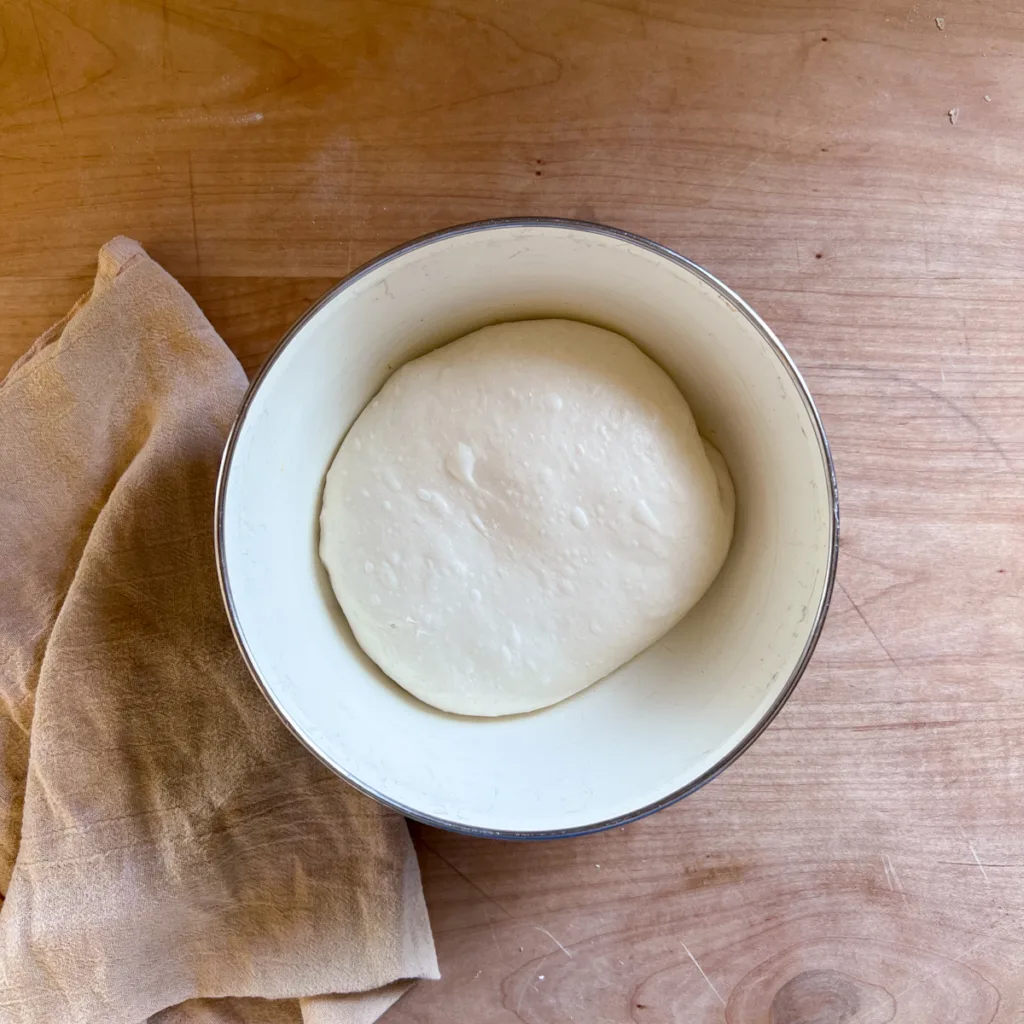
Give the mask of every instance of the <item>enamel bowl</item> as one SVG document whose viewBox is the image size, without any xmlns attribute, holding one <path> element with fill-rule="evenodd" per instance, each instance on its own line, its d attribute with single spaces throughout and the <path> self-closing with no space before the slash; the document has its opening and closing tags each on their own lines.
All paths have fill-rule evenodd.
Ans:
<svg viewBox="0 0 1024 1024">
<path fill-rule="evenodd" d="M 227 443 L 216 498 L 217 561 L 227 610 L 242 654 L 268 700 L 305 746 L 351 785 L 413 818 L 451 830 L 507 838 L 568 836 L 620 825 L 689 795 L 739 756 L 766 727 L 793 690 L 809 659 L 824 621 L 835 574 L 838 545 L 838 507 L 833 468 L 825 434 L 807 388 L 781 343 L 742 300 L 701 268 L 655 243 L 608 227 L 568 221 L 517 218 L 458 227 L 406 244 L 368 264 L 337 285 L 290 330 L 252 384 Z M 738 496 L 735 537 L 724 568 L 702 601 L 660 641 L 596 685 L 553 707 L 513 718 L 477 719 L 440 712 L 414 699 L 380 672 L 357 647 L 318 558 L 318 519 L 324 477 L 345 432 L 395 368 L 418 355 L 489 323 L 532 318 L 573 318 L 617 331 L 630 338 L 673 377 L 689 402 L 701 431 L 726 457 Z"/>
</svg>

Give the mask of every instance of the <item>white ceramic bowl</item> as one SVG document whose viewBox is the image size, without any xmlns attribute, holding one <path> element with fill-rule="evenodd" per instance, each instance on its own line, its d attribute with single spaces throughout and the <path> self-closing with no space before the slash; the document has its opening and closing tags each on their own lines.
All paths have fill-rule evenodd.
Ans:
<svg viewBox="0 0 1024 1024">
<path fill-rule="evenodd" d="M 805 385 L 783 347 L 749 307 L 701 268 L 650 241 L 599 225 L 525 218 L 457 227 L 410 243 L 359 269 L 318 302 L 288 333 L 251 386 L 226 448 L 217 494 L 216 539 L 221 586 L 236 638 L 251 672 L 278 713 L 307 747 L 349 783 L 411 817 L 446 829 L 512 838 L 574 835 L 620 824 L 665 806 L 706 783 L 747 748 L 781 708 L 807 663 L 823 623 L 834 579 L 838 542 L 838 507 L 832 462 L 822 426 Z M 318 518 L 323 479 L 343 435 L 395 367 L 439 345 L 494 321 L 567 317 L 608 327 L 631 338 L 678 382 L 702 430 L 728 461 L 738 495 L 735 538 L 725 566 L 705 598 L 661 641 L 600 682 L 550 709 L 509 718 L 477 719 L 446 714 L 417 701 L 383 675 L 356 646 L 318 559 Z"/>
</svg>

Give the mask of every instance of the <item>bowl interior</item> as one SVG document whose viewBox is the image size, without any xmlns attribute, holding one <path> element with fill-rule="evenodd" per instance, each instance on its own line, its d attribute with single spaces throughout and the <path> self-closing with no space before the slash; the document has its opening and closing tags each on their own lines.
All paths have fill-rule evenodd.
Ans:
<svg viewBox="0 0 1024 1024">
<path fill-rule="evenodd" d="M 827 602 L 833 571 L 834 495 L 823 437 L 794 370 L 747 313 L 694 269 L 642 241 L 595 229 L 553 223 L 484 226 L 435 237 L 372 265 L 333 293 L 296 330 L 264 371 L 237 426 L 219 497 L 220 567 L 239 639 L 269 698 L 307 745 L 348 780 L 414 816 L 450 827 L 505 833 L 578 831 L 634 815 L 693 785 L 714 770 L 754 733 L 800 672 Z M 417 355 L 488 323 L 540 317 L 567 317 L 614 329 L 632 339 L 677 380 L 705 436 L 723 452 L 737 491 L 736 532 L 727 563 L 706 597 L 665 638 L 609 677 L 565 702 L 534 714 L 490 720 L 451 716 L 424 705 L 393 684 L 359 651 L 317 557 L 317 524 L 323 479 L 344 432 L 394 369 Z"/>
</svg>

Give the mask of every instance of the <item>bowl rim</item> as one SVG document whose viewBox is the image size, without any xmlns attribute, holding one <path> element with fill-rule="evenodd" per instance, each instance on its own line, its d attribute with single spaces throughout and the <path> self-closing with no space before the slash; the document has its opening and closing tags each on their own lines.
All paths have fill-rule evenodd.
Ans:
<svg viewBox="0 0 1024 1024">
<path fill-rule="evenodd" d="M 301 744 L 330 770 L 363 794 L 419 823 L 470 836 L 506 840 L 539 840 L 578 837 L 624 826 L 663 809 L 695 793 L 736 761 L 762 734 L 785 705 L 805 671 L 821 635 L 833 593 L 838 565 L 840 519 L 838 489 L 833 458 L 821 418 L 808 388 L 793 359 L 771 329 L 741 297 L 707 270 L 670 248 L 629 231 L 594 222 L 556 217 L 527 216 L 488 219 L 451 226 L 416 238 L 392 248 L 354 269 L 315 301 L 285 332 L 249 385 L 227 437 L 217 477 L 214 508 L 214 548 L 218 580 L 230 627 L 247 669 L 271 707 Z M 225 496 L 237 442 L 254 398 L 278 358 L 301 329 L 326 305 L 366 275 L 411 252 L 452 237 L 507 228 L 556 228 L 598 235 L 630 243 L 684 268 L 712 288 L 752 325 L 792 378 L 815 430 L 827 484 L 830 510 L 829 551 L 825 584 L 801 655 L 777 697 L 754 725 L 727 754 L 693 781 L 657 800 L 613 818 L 575 827 L 531 831 L 485 828 L 447 820 L 404 805 L 363 782 L 312 744 L 280 705 L 258 671 L 237 618 L 225 558 Z"/>
</svg>

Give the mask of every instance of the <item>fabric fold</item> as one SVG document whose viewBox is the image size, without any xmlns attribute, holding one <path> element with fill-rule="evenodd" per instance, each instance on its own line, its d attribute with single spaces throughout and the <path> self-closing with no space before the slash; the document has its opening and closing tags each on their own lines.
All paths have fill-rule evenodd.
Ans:
<svg viewBox="0 0 1024 1024">
<path fill-rule="evenodd" d="M 188 295 L 131 240 L 120 238 L 101 249 L 94 290 L 33 346 L 0 387 L 0 884 L 7 894 L 0 915 L 0 1005 L 4 1021 L 122 1024 L 207 1022 L 369 1024 L 396 999 L 410 979 L 439 976 L 414 854 L 404 820 L 345 785 L 303 749 L 274 715 L 248 676 L 231 636 L 219 595 L 212 545 L 213 492 L 222 446 L 246 384 L 242 369 Z"/>
</svg>

